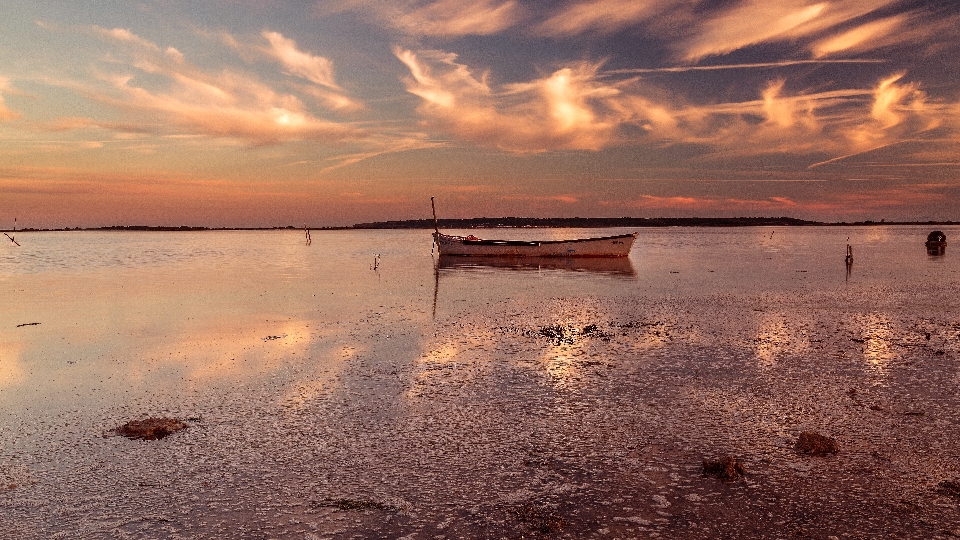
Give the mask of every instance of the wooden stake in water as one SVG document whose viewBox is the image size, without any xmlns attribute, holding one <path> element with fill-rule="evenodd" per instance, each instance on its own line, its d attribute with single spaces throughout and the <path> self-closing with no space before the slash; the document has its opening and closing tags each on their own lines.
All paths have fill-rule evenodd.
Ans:
<svg viewBox="0 0 960 540">
<path fill-rule="evenodd" d="M 16 226 L 16 222 L 17 218 L 16 217 L 14 221 L 15 221 L 13 230 L 14 236 L 10 236 L 9 234 L 5 233 L 3 234 L 9 238 L 16 246 L 20 247 L 20 245 L 15 239 Z"/>
</svg>

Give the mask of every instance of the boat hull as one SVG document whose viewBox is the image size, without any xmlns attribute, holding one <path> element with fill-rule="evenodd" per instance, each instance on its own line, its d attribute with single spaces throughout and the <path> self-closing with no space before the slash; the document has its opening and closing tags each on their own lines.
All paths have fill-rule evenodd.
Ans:
<svg viewBox="0 0 960 540">
<path fill-rule="evenodd" d="M 573 257 L 627 257 L 638 234 L 636 233 L 597 238 L 551 241 L 530 241 L 484 240 L 443 234 L 435 231 L 434 236 L 440 255 L 484 257 L 546 257 L 550 258 Z"/>
</svg>

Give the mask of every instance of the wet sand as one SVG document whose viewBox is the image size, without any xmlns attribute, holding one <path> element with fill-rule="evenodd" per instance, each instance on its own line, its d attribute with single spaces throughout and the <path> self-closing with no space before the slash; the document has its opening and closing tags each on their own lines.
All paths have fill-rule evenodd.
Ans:
<svg viewBox="0 0 960 540">
<path fill-rule="evenodd" d="M 960 480 L 960 287 L 955 281 L 936 291 L 908 284 L 826 293 L 804 291 L 699 296 L 597 297 L 573 293 L 547 301 L 520 298 L 490 302 L 485 309 L 446 310 L 432 322 L 429 311 L 399 303 L 299 329 L 313 340 L 309 349 L 289 348 L 294 335 L 255 334 L 249 348 L 281 360 L 250 366 L 261 378 L 216 388 L 188 384 L 176 395 L 147 395 L 95 411 L 66 410 L 43 418 L 20 413 L 9 425 L 0 466 L 0 538 L 423 538 L 960 538 L 960 493 L 950 487 Z M 190 426 L 158 441 L 108 436 L 108 430 L 145 415 L 177 417 Z M 837 439 L 839 453 L 820 457 L 798 454 L 793 446 L 802 431 L 815 431 Z M 746 477 L 728 483 L 703 473 L 702 461 L 729 455 L 743 462 Z M 163 358 L 148 365 L 164 370 Z"/>
</svg>

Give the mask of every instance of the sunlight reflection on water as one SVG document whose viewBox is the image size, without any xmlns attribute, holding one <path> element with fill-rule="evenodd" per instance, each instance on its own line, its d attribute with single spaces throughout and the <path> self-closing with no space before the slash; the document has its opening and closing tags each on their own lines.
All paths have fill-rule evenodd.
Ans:
<svg viewBox="0 0 960 540">
<path fill-rule="evenodd" d="M 24 250 L 0 249 L 0 478 L 19 485 L 2 498 L 28 526 L 47 531 L 98 531 L 87 537 L 153 538 L 156 512 L 182 537 L 219 537 L 219 526 L 270 514 L 255 534 L 300 538 L 266 526 L 301 527 L 296 514 L 307 506 L 323 537 L 352 534 L 322 502 L 327 497 L 362 497 L 401 508 L 389 518 L 430 520 L 430 511 L 446 520 L 479 504 L 498 508 L 536 494 L 538 481 L 561 493 L 575 485 L 611 486 L 594 472 L 604 468 L 610 476 L 643 478 L 653 470 L 625 453 L 628 446 L 646 455 L 665 444 L 712 452 L 719 441 L 771 461 L 797 459 L 783 442 L 808 423 L 862 422 L 857 429 L 894 429 L 866 415 L 880 414 L 872 389 L 879 379 L 921 402 L 931 390 L 955 397 L 949 363 L 958 354 L 955 309 L 953 294 L 960 283 L 958 259 L 951 251 L 933 258 L 925 253 L 923 227 L 736 228 L 643 229 L 630 259 L 616 261 L 439 261 L 431 253 L 429 231 L 315 231 L 308 247 L 299 231 L 171 233 L 23 233 Z M 189 429 L 157 444 L 102 437 L 105 430 L 148 413 L 193 418 Z M 509 239 L 574 238 L 621 231 L 523 230 L 471 231 Z M 927 400 L 925 418 L 939 418 L 957 408 Z M 843 258 L 848 237 L 857 260 L 848 277 Z M 699 478 L 699 458 L 672 466 Z M 649 487 L 644 479 L 623 492 L 638 493 Z M 920 373 L 915 390 L 901 384 Z M 372 519 L 373 511 L 343 516 Z M 932 441 L 944 440 L 938 425 Z"/>
<path fill-rule="evenodd" d="M 17 402 L 41 388 L 58 396 L 43 405 L 81 400 L 96 387 L 100 395 L 122 400 L 129 384 L 143 394 L 160 389 L 177 392 L 182 379 L 196 385 L 263 377 L 293 356 L 301 357 L 328 347 L 366 347 L 370 338 L 386 343 L 398 337 L 393 325 L 429 328 L 432 323 L 517 299 L 548 302 L 571 295 L 605 297 L 688 296 L 861 288 L 865 291 L 907 279 L 932 284 L 958 274 L 957 258 L 949 254 L 930 258 L 923 249 L 926 227 L 861 227 L 759 228 L 675 228 L 642 230 L 630 258 L 618 260 L 511 260 L 435 259 L 428 231 L 314 231 L 312 245 L 304 246 L 301 231 L 109 232 L 21 233 L 22 250 L 7 246 L 0 252 L 0 286 L 4 287 L 0 325 L 7 330 L 0 340 L 0 382 L 7 390 L 0 400 Z M 759 363 L 773 367 L 781 354 L 798 354 L 805 346 L 801 337 L 787 335 L 785 315 L 770 309 L 758 323 L 754 347 Z M 875 313 L 863 321 L 864 358 L 879 371 L 894 355 L 883 313 Z M 573 238 L 624 232 L 629 230 L 575 230 L 500 229 L 475 233 L 508 239 Z M 665 344 L 666 321 L 646 321 L 635 346 L 647 349 Z M 554 351 L 544 358 L 559 381 L 576 369 L 570 351 Z M 585 312 L 572 318 L 557 311 L 554 323 L 580 329 L 598 317 Z M 847 240 L 856 246 L 856 265 L 848 278 L 843 261 Z M 357 335 L 358 322 L 378 329 L 374 335 Z M 76 386 L 76 392 L 55 392 Z"/>
<path fill-rule="evenodd" d="M 863 354 L 868 370 L 878 375 L 885 375 L 891 362 L 897 357 L 892 344 L 894 334 L 889 317 L 881 313 L 870 313 L 860 317 L 856 320 L 860 331 L 860 337 L 858 341 L 863 343 Z"/>
</svg>

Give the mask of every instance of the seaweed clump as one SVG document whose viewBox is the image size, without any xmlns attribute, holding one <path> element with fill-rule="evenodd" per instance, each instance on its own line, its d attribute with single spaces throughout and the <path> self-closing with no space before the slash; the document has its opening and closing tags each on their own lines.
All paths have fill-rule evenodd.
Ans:
<svg viewBox="0 0 960 540">
<path fill-rule="evenodd" d="M 130 421 L 114 429 L 114 433 L 131 439 L 154 440 L 161 439 L 173 433 L 188 428 L 187 424 L 177 419 L 171 418 L 158 418 L 153 417 L 142 420 L 136 420 Z"/>
<path fill-rule="evenodd" d="M 609 336 L 596 324 L 589 324 L 580 329 L 570 326 L 556 324 L 554 325 L 541 327 L 538 332 L 541 336 L 549 338 L 555 345 L 573 345 L 580 337 L 594 337 L 609 340 Z"/>
<path fill-rule="evenodd" d="M 542 327 L 539 331 L 540 335 L 549 338 L 555 345 L 572 344 L 577 340 L 573 330 L 558 324 L 556 325 Z"/>
<path fill-rule="evenodd" d="M 724 481 L 733 481 L 745 475 L 745 469 L 742 463 L 732 456 L 725 456 L 717 460 L 703 460 L 703 474 L 713 475 Z"/>
<path fill-rule="evenodd" d="M 319 503 L 318 506 L 334 507 L 342 511 L 355 511 L 372 509 L 379 510 L 398 510 L 395 507 L 382 503 L 365 499 L 335 498 L 328 498 Z"/>
<path fill-rule="evenodd" d="M 795 445 L 795 449 L 798 453 L 822 456 L 829 454 L 836 454 L 839 450 L 839 445 L 835 439 L 820 434 L 816 432 L 806 431 L 800 434 Z"/>
<path fill-rule="evenodd" d="M 518 523 L 518 528 L 535 537 L 545 538 L 557 535 L 568 525 L 567 520 L 550 505 L 531 501 L 511 510 Z"/>
<path fill-rule="evenodd" d="M 937 485 L 937 491 L 943 494 L 952 496 L 960 499 L 960 481 L 950 480 L 944 480 Z"/>
</svg>

